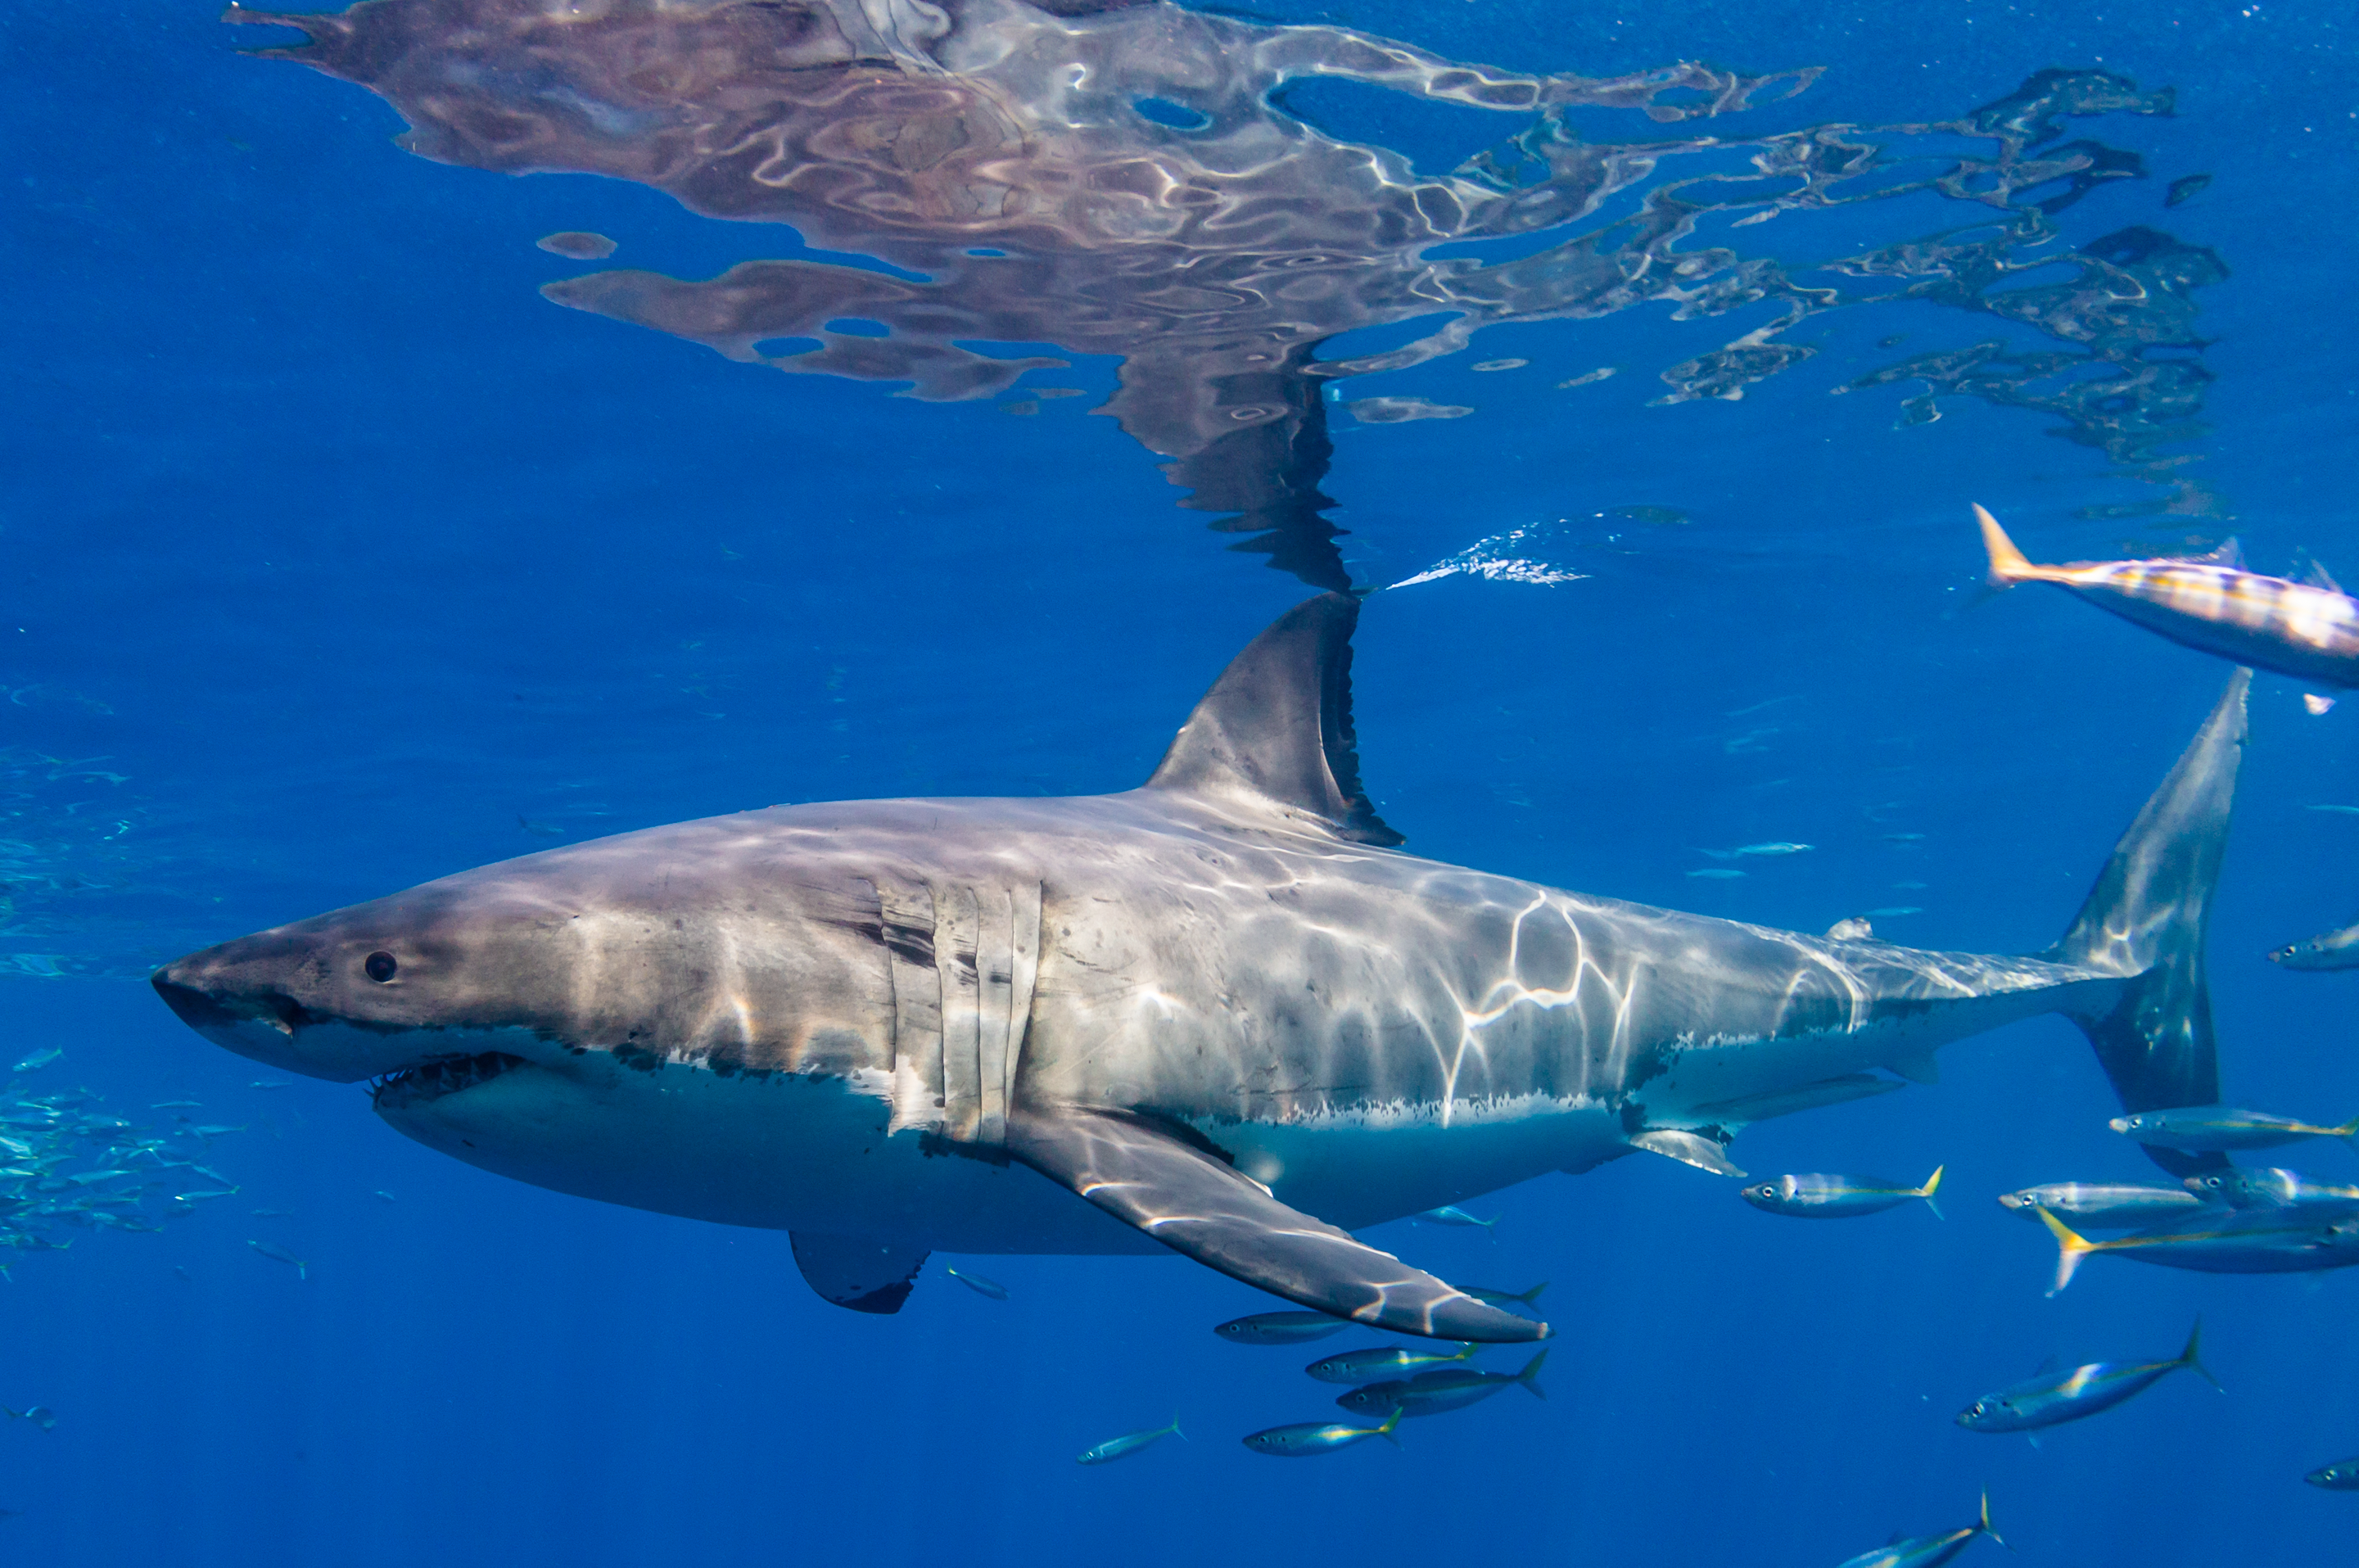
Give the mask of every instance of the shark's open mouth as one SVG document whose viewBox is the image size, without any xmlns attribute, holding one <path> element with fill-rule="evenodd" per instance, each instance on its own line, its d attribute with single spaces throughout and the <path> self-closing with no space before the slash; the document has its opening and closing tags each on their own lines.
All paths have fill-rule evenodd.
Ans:
<svg viewBox="0 0 2359 1568">
<path fill-rule="evenodd" d="M 440 1058 L 390 1073 L 370 1082 L 372 1105 L 380 1111 L 397 1110 L 471 1088 L 527 1063 L 520 1057 L 496 1051 L 469 1056 Z"/>
</svg>

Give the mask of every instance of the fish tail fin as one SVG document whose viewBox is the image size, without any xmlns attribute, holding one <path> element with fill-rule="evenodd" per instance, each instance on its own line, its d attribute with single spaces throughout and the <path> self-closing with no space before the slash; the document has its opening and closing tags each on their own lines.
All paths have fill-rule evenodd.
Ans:
<svg viewBox="0 0 2359 1568">
<path fill-rule="evenodd" d="M 1534 1356 L 1516 1377 L 1516 1381 L 1535 1397 L 1545 1399 L 1547 1396 L 1544 1388 L 1538 1379 L 1538 1376 L 1549 1352 L 1544 1349 Z"/>
<path fill-rule="evenodd" d="M 1939 1218 L 1946 1218 L 1935 1200 L 1945 1168 L 1941 1166 L 1937 1168 L 1922 1187 L 1916 1193 Z"/>
<path fill-rule="evenodd" d="M 1549 1281 L 1544 1280 L 1515 1298 L 1530 1306 L 1537 1307 L 1537 1302 L 1539 1296 L 1548 1287 Z"/>
<path fill-rule="evenodd" d="M 2023 555 L 1989 511 L 1977 503 L 1973 508 L 1979 524 L 1988 560 L 1987 583 L 1993 589 L 2005 589 L 2017 583 L 2034 579 L 2039 570 Z"/>
<path fill-rule="evenodd" d="M 2056 1239 L 2059 1247 L 2059 1260 L 2054 1282 L 2047 1294 L 2052 1298 L 2068 1286 L 2083 1257 L 2098 1248 L 2098 1244 L 2090 1242 L 2074 1232 L 2048 1209 L 2041 1207 L 2035 1211 Z"/>
<path fill-rule="evenodd" d="M 1482 1347 L 1482 1342 L 1466 1342 L 1462 1344 L 1461 1351 L 1448 1359 L 1459 1361 L 1471 1360 Z"/>
<path fill-rule="evenodd" d="M 2241 668 L 2232 676 L 2201 730 L 2124 833 L 2069 931 L 2040 957 L 2120 977 L 2118 986 L 2095 982 L 2061 987 L 2058 1005 L 2087 1036 L 2124 1109 L 2133 1112 L 2214 1104 L 2219 1098 L 2218 1063 L 2203 958 L 2211 901 L 2223 856 L 2246 729 L 2245 702 L 2252 671 Z M 2180 1178 L 2227 1167 L 2225 1157 L 2147 1147 L 2148 1157 Z"/>
<path fill-rule="evenodd" d="M 1169 1429 L 1173 1435 L 1180 1437 L 1182 1441 L 1187 1441 L 1186 1435 L 1180 1427 L 1180 1416 L 1176 1413 Z"/>
<path fill-rule="evenodd" d="M 1384 1421 L 1375 1431 L 1377 1435 L 1382 1436 L 1397 1447 L 1401 1446 L 1397 1432 L 1403 1412 L 1403 1407 L 1396 1405 Z"/>
<path fill-rule="evenodd" d="M 1998 1544 L 2011 1552 L 2015 1550 L 1998 1535 L 1992 1524 L 1986 1490 L 1982 1496 L 1980 1516 L 1976 1529 Z"/>
<path fill-rule="evenodd" d="M 2179 1362 L 2180 1365 L 2196 1373 L 2215 1388 L 2224 1393 L 2224 1389 L 2214 1376 L 2201 1361 L 2199 1353 L 2201 1321 L 2200 1315 L 2195 1320 Z"/>
<path fill-rule="evenodd" d="M 2333 1129 L 2335 1136 L 2354 1148 L 2359 1148 L 2359 1119 L 2354 1119 Z"/>
</svg>

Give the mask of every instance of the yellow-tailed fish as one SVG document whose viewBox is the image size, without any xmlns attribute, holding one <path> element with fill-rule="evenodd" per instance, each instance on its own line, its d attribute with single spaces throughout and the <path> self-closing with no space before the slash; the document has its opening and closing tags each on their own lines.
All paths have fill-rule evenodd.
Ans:
<svg viewBox="0 0 2359 1568">
<path fill-rule="evenodd" d="M 2155 559 L 2041 565 L 2027 561 L 1987 510 L 1974 506 L 1989 561 L 1988 581 L 1998 589 L 2027 582 L 2050 583 L 2132 622 L 2190 648 L 2320 685 L 2359 688 L 2359 605 L 2317 567 L 2305 583 L 2245 571 L 2233 540 L 2211 555 L 2195 559 Z"/>
<path fill-rule="evenodd" d="M 1976 1535 L 1985 1535 L 2003 1547 L 2006 1544 L 1992 1528 L 1986 1493 L 1983 1497 L 1979 1521 L 1974 1525 L 1934 1535 L 1896 1540 L 1885 1546 L 1847 1560 L 1839 1568 L 1937 1568 L 1953 1560 Z"/>
<path fill-rule="evenodd" d="M 1327 1453 L 1379 1436 L 1397 1445 L 1397 1429 L 1403 1412 L 1397 1407 L 1380 1426 L 1370 1428 L 1336 1423 L 1309 1422 L 1275 1427 L 1247 1435 L 1241 1441 L 1251 1449 L 1276 1456 L 1298 1457 Z"/>
<path fill-rule="evenodd" d="M 2327 1213 L 2301 1207 L 2266 1207 L 2239 1210 L 2206 1209 L 2191 1219 L 2097 1242 L 2082 1237 L 2047 1209 L 2037 1212 L 2060 1246 L 2057 1273 L 2048 1294 L 2054 1296 L 2068 1285 L 2084 1257 L 2112 1252 L 2136 1261 L 2195 1271 L 2220 1273 L 2316 1272 L 2359 1265 L 2359 1214 L 2345 1210 Z"/>
<path fill-rule="evenodd" d="M 1922 1186 L 1910 1186 L 1875 1179 L 1817 1173 L 1786 1175 L 1741 1188 L 1740 1194 L 1746 1202 L 1766 1211 L 1795 1217 L 1852 1217 L 1879 1212 L 1912 1201 L 1922 1200 L 1939 1217 L 1940 1212 L 1935 1200 L 1943 1171 L 1938 1167 Z"/>
<path fill-rule="evenodd" d="M 2199 1359 L 2201 1322 L 2199 1318 L 2179 1356 L 2147 1363 L 2093 1363 L 2038 1376 L 1980 1398 L 1955 1417 L 1957 1424 L 1973 1431 L 1999 1433 L 2025 1432 L 2092 1416 L 2127 1400 L 2169 1373 L 2182 1368 L 2193 1371 L 2217 1388 L 2221 1386 Z"/>
</svg>

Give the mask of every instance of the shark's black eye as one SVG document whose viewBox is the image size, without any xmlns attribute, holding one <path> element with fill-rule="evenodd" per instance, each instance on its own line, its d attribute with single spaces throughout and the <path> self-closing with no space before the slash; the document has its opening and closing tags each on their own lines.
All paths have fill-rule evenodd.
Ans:
<svg viewBox="0 0 2359 1568">
<path fill-rule="evenodd" d="M 389 982 L 397 972 L 397 962 L 391 953 L 378 950 L 368 954 L 364 964 L 364 971 L 369 979 L 379 984 Z"/>
</svg>

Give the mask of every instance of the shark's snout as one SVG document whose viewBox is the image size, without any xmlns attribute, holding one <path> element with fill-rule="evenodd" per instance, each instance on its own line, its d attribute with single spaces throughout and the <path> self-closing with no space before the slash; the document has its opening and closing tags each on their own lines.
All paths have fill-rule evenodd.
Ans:
<svg viewBox="0 0 2359 1568">
<path fill-rule="evenodd" d="M 367 1028 L 309 1006 L 296 993 L 305 961 L 288 954 L 256 952 L 256 939 L 246 939 L 182 957 L 153 974 L 150 985 L 174 1014 L 209 1041 L 271 1067 L 338 1082 L 355 1082 L 411 1064 L 420 1054 L 417 1042 L 397 1038 L 406 1031 Z"/>
</svg>

